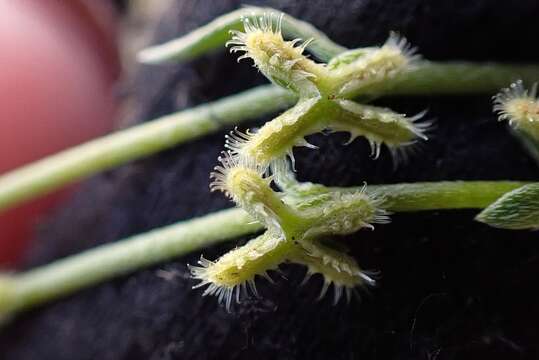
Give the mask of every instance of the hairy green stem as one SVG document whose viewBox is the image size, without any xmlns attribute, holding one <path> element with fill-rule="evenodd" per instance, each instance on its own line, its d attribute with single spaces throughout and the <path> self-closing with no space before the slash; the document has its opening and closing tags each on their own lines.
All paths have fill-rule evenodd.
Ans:
<svg viewBox="0 0 539 360">
<path fill-rule="evenodd" d="M 0 212 L 22 202 L 50 192 L 68 184 L 97 173 L 158 152 L 218 130 L 225 126 L 229 126 L 248 119 L 252 119 L 290 106 L 295 100 L 288 92 L 270 85 L 265 85 L 228 97 L 154 120 L 83 144 L 66 150 L 0 176 Z"/>
<path fill-rule="evenodd" d="M 95 248 L 19 274 L 0 276 L 0 317 L 7 316 L 70 294 L 76 291 L 125 274 L 172 259 L 211 245 L 261 230 L 262 225 L 253 221 L 251 217 L 241 209 L 236 208 L 220 211 L 212 214 L 178 223 Z M 385 197 L 386 209 L 393 212 L 403 212 L 442 209 L 485 208 L 505 193 L 527 184 L 523 182 L 507 181 L 457 181 L 453 182 L 442 182 L 403 184 L 368 186 L 368 190 Z M 358 188 L 342 188 L 338 190 L 357 190 Z"/>
</svg>

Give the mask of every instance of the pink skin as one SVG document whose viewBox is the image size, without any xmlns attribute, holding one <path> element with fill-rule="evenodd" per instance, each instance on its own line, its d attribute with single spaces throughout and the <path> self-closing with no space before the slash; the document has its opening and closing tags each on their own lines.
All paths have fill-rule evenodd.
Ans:
<svg viewBox="0 0 539 360">
<path fill-rule="evenodd" d="M 93 0 L 78 2 L 74 0 L 0 0 L 0 100 L 0 174 L 11 169 L 103 134 L 112 129 L 116 106 L 114 95 L 114 83 L 119 75 L 118 57 L 115 49 L 114 14 L 104 1 Z M 49 213 L 60 197 L 56 194 L 0 214 L 0 267 L 15 265 L 27 246 L 35 224 L 44 214 Z"/>
</svg>

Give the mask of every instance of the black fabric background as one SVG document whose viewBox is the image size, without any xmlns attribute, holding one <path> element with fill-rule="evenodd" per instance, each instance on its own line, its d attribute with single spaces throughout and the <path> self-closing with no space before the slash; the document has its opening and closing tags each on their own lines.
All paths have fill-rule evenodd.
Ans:
<svg viewBox="0 0 539 360">
<path fill-rule="evenodd" d="M 361 302 L 331 306 L 330 296 L 320 302 L 314 301 L 322 283 L 318 277 L 299 288 L 305 269 L 294 266 L 284 266 L 288 281 L 275 276 L 277 285 L 257 280 L 263 298 L 246 300 L 230 315 L 212 298 L 201 298 L 201 291 L 192 291 L 186 263 L 195 263 L 198 253 L 97 286 L 20 316 L 12 325 L 0 330 L 0 358 L 7 359 L 387 359 L 537 359 L 539 355 L 539 296 L 536 291 L 539 272 L 539 245 L 537 232 L 496 230 L 472 221 L 475 211 L 448 211 L 393 215 L 392 223 L 342 239 L 364 268 L 382 270 L 382 280 Z M 91 179 L 84 184 L 75 199 L 42 227 L 27 266 L 32 266 L 130 235 L 230 206 L 221 194 L 208 192 L 208 176 L 223 145 L 224 131 Z M 339 43 L 352 47 L 382 43 L 392 29 L 405 35 L 427 59 L 452 60 L 539 61 L 538 33 L 539 5 L 538 1 L 439 1 L 415 0 L 283 1 L 250 1 L 278 8 L 316 25 Z M 342 135 L 314 136 L 309 140 L 320 147 L 319 151 L 298 149 L 296 153 L 298 173 L 302 179 L 333 185 L 467 179 L 539 179 L 539 170 L 493 115 L 489 96 L 470 97 L 414 98 L 387 99 L 380 103 L 411 114 L 429 108 L 428 117 L 435 118 L 437 127 L 432 139 L 410 163 L 394 172 L 387 152 L 377 162 L 369 158 L 367 142 L 359 140 L 344 148 Z M 237 65 L 235 56 L 222 52 L 182 66 L 142 67 L 130 87 L 137 101 L 135 123 L 218 98 L 265 81 L 246 61 Z M 216 16 L 241 6 L 241 1 L 209 0 L 178 0 L 162 20 L 156 35 L 156 42 L 167 40 L 198 27 Z M 212 259 L 246 239 L 203 250 L 206 257 Z"/>
</svg>

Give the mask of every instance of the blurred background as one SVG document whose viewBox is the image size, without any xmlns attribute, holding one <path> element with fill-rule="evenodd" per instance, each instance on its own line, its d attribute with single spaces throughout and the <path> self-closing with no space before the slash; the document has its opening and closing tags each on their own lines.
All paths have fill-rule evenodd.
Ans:
<svg viewBox="0 0 539 360">
<path fill-rule="evenodd" d="M 122 85 L 134 66 L 134 53 L 147 42 L 146 24 L 157 18 L 171 1 L 119 0 L 0 0 L 0 65 L 3 70 L 0 74 L 0 173 L 4 173 L 19 166 L 104 134 L 123 125 L 117 120 L 129 109 L 127 87 Z M 15 268 L 29 245 L 33 232 L 44 217 L 69 196 L 75 186 L 0 214 L 0 269 Z"/>
</svg>

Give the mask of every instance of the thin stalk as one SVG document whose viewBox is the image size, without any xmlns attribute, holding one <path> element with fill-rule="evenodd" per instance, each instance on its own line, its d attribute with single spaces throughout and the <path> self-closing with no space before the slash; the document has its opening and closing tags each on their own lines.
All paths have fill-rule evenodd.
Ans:
<svg viewBox="0 0 539 360">
<path fill-rule="evenodd" d="M 381 195 L 385 198 L 384 207 L 391 212 L 407 212 L 431 210 L 458 209 L 481 209 L 486 207 L 498 199 L 501 195 L 527 184 L 526 182 L 512 181 L 444 181 L 440 182 L 423 182 L 368 186 L 368 190 Z"/>
<path fill-rule="evenodd" d="M 256 7 L 245 7 L 219 17 L 204 26 L 200 27 L 184 36 L 165 43 L 144 49 L 138 55 L 138 60 L 143 63 L 156 64 L 171 62 L 183 62 L 191 60 L 211 52 L 224 49 L 224 45 L 230 38 L 229 31 L 234 30 L 243 30 L 242 17 L 247 16 L 261 16 L 265 13 L 274 14 L 277 21 L 281 13 L 273 9 Z M 336 55 L 348 49 L 333 42 L 323 33 L 308 23 L 299 20 L 283 13 L 282 26 L 283 35 L 288 38 L 314 39 L 315 40 L 309 47 L 309 51 L 321 61 L 326 62 Z"/>
<path fill-rule="evenodd" d="M 362 90 L 362 95 L 420 95 L 453 94 L 469 94 L 494 92 L 518 79 L 523 79 L 531 82 L 539 80 L 539 65 L 456 62 L 442 63 L 424 61 L 413 71 L 399 75 L 395 78 L 385 83 L 376 84 Z M 306 49 L 325 64 L 334 57 L 348 49 L 334 42 L 323 33 L 310 24 L 299 20 L 270 8 L 247 7 L 229 13 L 217 18 L 211 22 L 181 37 L 165 43 L 144 49 L 138 55 L 138 60 L 143 63 L 156 64 L 174 61 L 181 62 L 191 60 L 213 51 L 224 48 L 225 43 L 230 39 L 230 30 L 243 30 L 242 17 L 247 16 L 260 16 L 266 13 L 275 14 L 275 18 L 283 14 L 282 28 L 283 36 L 289 39 L 301 38 L 305 40 L 314 39 Z"/>
<path fill-rule="evenodd" d="M 256 118 L 288 107 L 295 101 L 294 97 L 282 89 L 269 85 L 265 85 L 231 96 L 187 110 L 165 116 L 149 122 L 117 132 L 66 150 L 0 176 L 0 212 L 25 201 L 50 192 L 68 184 L 97 173 L 155 153 L 219 130 L 223 127 L 233 125 L 244 120 Z"/>
<path fill-rule="evenodd" d="M 70 294 L 76 291 L 118 276 L 183 255 L 201 248 L 259 230 L 261 226 L 253 221 L 243 210 L 235 208 L 216 212 L 212 214 L 171 225 L 113 243 L 100 246 L 95 248 L 22 273 L 4 277 L 3 283 L 8 285 L 9 294 L 0 290 L 9 300 L 4 306 L 12 313 Z M 0 308 L 0 315 L 5 311 Z"/>
<path fill-rule="evenodd" d="M 441 95 L 450 94 L 455 95 L 484 94 L 495 93 L 502 87 L 506 86 L 516 79 L 532 82 L 539 80 L 539 66 L 530 64 L 508 64 L 494 63 L 450 62 L 444 63 L 423 61 L 414 70 L 400 74 L 393 79 L 384 83 L 379 83 L 362 90 L 365 94 L 398 95 Z"/>
<path fill-rule="evenodd" d="M 258 231 L 262 229 L 262 225 L 253 221 L 243 209 L 228 209 L 158 229 L 86 251 L 25 272 L 0 277 L 0 317 L 5 317 L 27 309 L 68 295 L 76 291 L 137 270 L 179 257 L 193 251 Z M 440 182 L 368 186 L 368 190 L 376 193 L 385 198 L 386 209 L 392 212 L 402 212 L 443 209 L 485 208 L 505 193 L 527 184 L 525 182 L 507 181 L 457 181 L 453 182 Z M 342 190 L 357 190 L 358 188 L 343 188 Z"/>
</svg>

